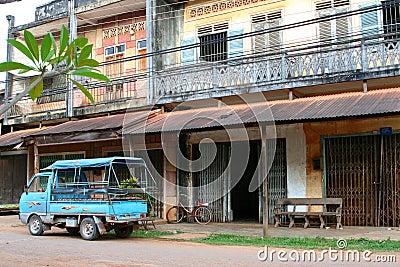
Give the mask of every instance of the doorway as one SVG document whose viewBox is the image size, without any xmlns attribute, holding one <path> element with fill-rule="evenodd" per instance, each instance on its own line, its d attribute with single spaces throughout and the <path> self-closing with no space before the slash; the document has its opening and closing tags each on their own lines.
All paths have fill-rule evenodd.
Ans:
<svg viewBox="0 0 400 267">
<path fill-rule="evenodd" d="M 259 191 L 258 189 L 252 192 L 249 192 L 249 186 L 254 174 L 256 171 L 259 158 L 260 154 L 260 141 L 250 141 L 250 151 L 248 163 L 244 173 L 239 181 L 233 188 L 231 192 L 231 201 L 232 217 L 234 221 L 240 220 L 241 221 L 247 221 L 258 222 L 259 218 Z"/>
</svg>

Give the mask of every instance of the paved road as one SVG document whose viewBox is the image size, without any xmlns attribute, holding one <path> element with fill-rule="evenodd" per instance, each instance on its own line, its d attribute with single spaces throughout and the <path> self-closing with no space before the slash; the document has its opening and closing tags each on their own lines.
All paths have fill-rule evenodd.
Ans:
<svg viewBox="0 0 400 267">
<path fill-rule="evenodd" d="M 272 265 L 270 261 L 263 262 L 258 260 L 257 253 L 261 248 L 253 247 L 223 246 L 215 246 L 169 240 L 143 239 L 136 238 L 118 239 L 112 236 L 106 236 L 96 241 L 85 241 L 78 237 L 69 236 L 65 230 L 52 230 L 39 237 L 29 235 L 27 228 L 19 223 L 16 216 L 0 216 L 0 266 L 75 266 L 197 266 L 267 266 Z M 272 264 L 276 266 L 290 266 L 295 264 L 291 263 L 284 264 L 276 260 Z M 324 266 L 338 266 L 337 262 L 324 262 Z M 295 266 L 310 266 L 310 262 L 298 264 Z M 313 263 L 314 267 L 322 263 Z M 379 266 L 374 264 L 368 264 L 368 266 Z M 400 260 L 400 254 L 396 257 Z M 355 264 L 359 267 L 363 264 Z"/>
</svg>

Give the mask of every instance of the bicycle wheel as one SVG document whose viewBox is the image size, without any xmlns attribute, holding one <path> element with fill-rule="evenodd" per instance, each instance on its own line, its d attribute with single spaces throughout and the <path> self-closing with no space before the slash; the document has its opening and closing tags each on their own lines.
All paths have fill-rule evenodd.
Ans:
<svg viewBox="0 0 400 267">
<path fill-rule="evenodd" d="M 206 207 L 202 206 L 201 206 L 197 208 L 194 214 L 195 216 L 195 220 L 200 224 L 208 224 L 211 220 L 212 218 L 210 209 Z"/>
<path fill-rule="evenodd" d="M 177 206 L 172 206 L 168 211 L 166 215 L 168 223 L 177 223 L 181 222 L 184 216 L 184 212 L 183 209 Z"/>
</svg>

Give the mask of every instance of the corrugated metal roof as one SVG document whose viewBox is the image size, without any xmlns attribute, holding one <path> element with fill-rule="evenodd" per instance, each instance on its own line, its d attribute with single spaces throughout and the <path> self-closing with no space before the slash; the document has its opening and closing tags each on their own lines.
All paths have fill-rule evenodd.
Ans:
<svg viewBox="0 0 400 267">
<path fill-rule="evenodd" d="M 36 132 L 43 130 L 44 129 L 35 128 L 37 129 L 29 129 L 12 132 L 5 134 L 0 136 L 0 147 L 7 147 L 14 146 L 24 141 L 22 139 Z"/>
<path fill-rule="evenodd" d="M 85 132 L 97 131 L 114 130 L 118 130 L 125 125 L 135 124 L 146 120 L 148 116 L 154 116 L 153 114 L 158 111 L 141 111 L 139 112 L 135 112 L 99 117 L 85 119 L 73 121 L 66 122 L 38 132 L 33 133 L 28 136 L 37 136 L 48 135 L 63 134 Z"/>
<path fill-rule="evenodd" d="M 258 103 L 233 105 L 221 108 L 204 108 L 189 110 L 178 111 L 161 114 L 147 120 L 146 124 L 142 123 L 138 125 L 133 124 L 129 127 L 124 127 L 123 132 L 131 134 L 150 133 L 154 132 L 188 130 L 250 123 L 274 121 L 282 123 L 287 122 L 341 118 L 374 115 L 391 114 L 400 112 L 400 88 L 393 88 L 391 89 L 374 90 L 367 93 L 360 92 L 346 93 L 331 95 L 302 98 L 291 100 L 282 100 Z M 117 133 L 121 134 L 122 130 Z"/>
</svg>

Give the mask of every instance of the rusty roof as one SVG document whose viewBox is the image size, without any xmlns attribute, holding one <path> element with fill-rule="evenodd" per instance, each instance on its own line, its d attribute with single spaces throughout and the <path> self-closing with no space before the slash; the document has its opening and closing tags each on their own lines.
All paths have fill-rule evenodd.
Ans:
<svg viewBox="0 0 400 267">
<path fill-rule="evenodd" d="M 73 133 L 86 132 L 99 131 L 114 130 L 118 130 L 125 125 L 135 124 L 146 119 L 149 116 L 154 116 L 152 115 L 158 111 L 151 111 L 129 112 L 131 113 L 113 115 L 70 121 L 63 123 L 41 131 L 35 132 L 28 136 L 37 136 L 52 135 Z"/>
<path fill-rule="evenodd" d="M 275 121 L 277 123 L 293 123 L 301 121 L 306 121 L 330 119 L 394 114 L 400 112 L 400 88 L 393 88 L 389 89 L 373 90 L 367 93 L 357 92 L 301 98 L 293 100 L 282 100 L 257 103 L 232 105 L 219 108 L 215 107 L 211 108 L 202 108 L 178 111 L 160 114 L 148 119 L 147 123 L 133 124 L 117 133 L 140 134 L 145 132 L 150 133 L 165 131 L 173 131 L 197 129 L 244 124 Z"/>
<path fill-rule="evenodd" d="M 12 132 L 5 134 L 0 136 L 0 147 L 4 148 L 8 148 L 12 146 L 14 146 L 24 141 L 22 139 L 36 132 L 43 130 L 43 129 L 36 128 L 34 129 L 29 129 Z"/>
</svg>

